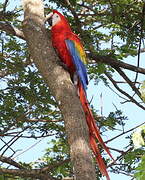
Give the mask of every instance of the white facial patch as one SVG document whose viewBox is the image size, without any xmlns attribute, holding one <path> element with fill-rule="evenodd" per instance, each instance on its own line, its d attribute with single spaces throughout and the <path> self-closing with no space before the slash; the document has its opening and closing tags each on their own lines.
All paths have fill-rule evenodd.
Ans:
<svg viewBox="0 0 145 180">
<path fill-rule="evenodd" d="M 54 13 L 52 17 L 52 26 L 56 25 L 61 19 L 59 15 L 56 13 Z"/>
</svg>

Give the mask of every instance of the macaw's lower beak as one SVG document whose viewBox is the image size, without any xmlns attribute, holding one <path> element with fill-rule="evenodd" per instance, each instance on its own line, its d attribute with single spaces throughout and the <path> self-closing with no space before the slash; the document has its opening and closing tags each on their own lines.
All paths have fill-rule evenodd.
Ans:
<svg viewBox="0 0 145 180">
<path fill-rule="evenodd" d="M 47 21 L 51 27 L 52 25 L 52 18 L 53 12 L 50 13 L 46 16 L 45 21 Z"/>
<path fill-rule="evenodd" d="M 50 18 L 47 20 L 50 26 L 52 26 L 52 18 Z"/>
</svg>

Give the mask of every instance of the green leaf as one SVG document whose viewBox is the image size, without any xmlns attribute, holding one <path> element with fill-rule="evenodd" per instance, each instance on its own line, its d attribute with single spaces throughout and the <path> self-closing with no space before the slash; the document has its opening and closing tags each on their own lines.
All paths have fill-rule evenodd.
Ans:
<svg viewBox="0 0 145 180">
<path fill-rule="evenodd" d="M 134 175 L 137 180 L 144 180 L 145 178 L 145 154 L 143 157 L 142 155 L 141 162 L 140 163 L 136 169 L 136 173 Z"/>
</svg>

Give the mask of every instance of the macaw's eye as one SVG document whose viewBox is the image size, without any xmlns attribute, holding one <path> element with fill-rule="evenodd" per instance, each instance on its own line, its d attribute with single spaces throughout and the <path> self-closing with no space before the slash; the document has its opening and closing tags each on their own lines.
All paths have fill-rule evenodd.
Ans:
<svg viewBox="0 0 145 180">
<path fill-rule="evenodd" d="M 56 17 L 59 18 L 58 14 Z"/>
</svg>

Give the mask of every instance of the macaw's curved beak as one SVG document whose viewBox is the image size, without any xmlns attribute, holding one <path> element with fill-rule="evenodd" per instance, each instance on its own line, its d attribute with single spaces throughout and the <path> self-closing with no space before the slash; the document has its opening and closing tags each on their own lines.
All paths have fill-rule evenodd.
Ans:
<svg viewBox="0 0 145 180">
<path fill-rule="evenodd" d="M 50 13 L 46 16 L 45 21 L 47 21 L 51 27 L 52 25 L 52 18 L 53 12 Z"/>
</svg>

